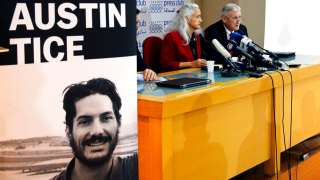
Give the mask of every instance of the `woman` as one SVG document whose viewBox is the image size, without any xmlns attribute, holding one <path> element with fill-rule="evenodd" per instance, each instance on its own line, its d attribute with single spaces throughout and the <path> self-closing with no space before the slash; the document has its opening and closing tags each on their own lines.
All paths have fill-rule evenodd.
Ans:
<svg viewBox="0 0 320 180">
<path fill-rule="evenodd" d="M 171 71 L 179 69 L 188 68 L 196 68 L 207 65 L 206 60 L 200 58 L 201 52 L 200 39 L 198 34 L 202 32 L 200 25 L 201 21 L 202 22 L 200 9 L 197 4 L 190 3 L 185 5 L 180 8 L 177 14 L 174 18 L 168 30 L 169 31 L 164 38 L 162 44 L 161 56 L 161 60 L 162 72 Z"/>
</svg>

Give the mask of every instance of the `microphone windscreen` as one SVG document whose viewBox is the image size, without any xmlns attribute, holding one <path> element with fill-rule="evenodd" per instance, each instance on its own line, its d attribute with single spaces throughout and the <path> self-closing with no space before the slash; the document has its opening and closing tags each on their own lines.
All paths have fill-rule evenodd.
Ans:
<svg viewBox="0 0 320 180">
<path fill-rule="evenodd" d="M 213 39 L 212 42 L 213 44 L 222 55 L 226 58 L 227 58 L 231 57 L 230 53 L 219 43 L 220 42 L 215 39 Z"/>
<path fill-rule="evenodd" d="M 198 34 L 198 35 L 201 39 L 205 39 L 205 38 L 203 34 Z"/>
<path fill-rule="evenodd" d="M 252 57 L 257 61 L 252 61 L 252 65 L 261 67 L 265 67 L 265 64 L 264 64 L 266 61 L 266 59 L 262 56 L 256 53 L 255 53 L 251 55 L 253 56 Z"/>
<path fill-rule="evenodd" d="M 253 60 L 252 65 L 263 67 L 266 67 L 279 68 L 272 63 L 267 60 L 262 56 L 259 54 L 255 53 L 251 55 L 253 56 L 252 57 L 257 60 L 255 61 L 254 62 Z"/>
<path fill-rule="evenodd" d="M 237 43 L 231 40 L 227 40 L 227 50 L 231 51 L 235 51 L 236 47 L 237 47 Z"/>
<path fill-rule="evenodd" d="M 231 33 L 231 36 L 230 37 L 235 40 L 237 37 L 241 36 L 242 38 L 242 35 L 236 32 Z"/>
<path fill-rule="evenodd" d="M 234 39 L 235 41 L 239 46 L 241 44 L 241 40 L 244 38 L 242 36 L 238 36 Z"/>
</svg>

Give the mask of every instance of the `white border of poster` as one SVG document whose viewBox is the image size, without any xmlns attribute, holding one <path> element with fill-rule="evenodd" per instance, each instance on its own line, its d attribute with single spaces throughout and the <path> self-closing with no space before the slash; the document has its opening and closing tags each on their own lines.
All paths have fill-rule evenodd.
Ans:
<svg viewBox="0 0 320 180">
<path fill-rule="evenodd" d="M 138 163 L 137 155 L 138 149 L 137 120 L 136 65 L 134 27 L 135 12 L 134 3 L 127 0 L 120 2 L 113 0 L 97 2 L 81 3 L 74 1 L 66 2 L 59 0 L 54 3 L 48 2 L 37 3 L 31 0 L 26 0 L 26 3 L 9 1 L 4 2 L 9 12 L 1 11 L 5 15 L 0 21 L 0 30 L 3 34 L 0 43 L 5 47 L 9 48 L 10 52 L 1 53 L 0 74 L 1 87 L 0 92 L 0 179 L 19 179 L 24 180 L 33 179 L 49 179 L 65 171 L 69 163 L 74 157 L 74 151 L 69 144 L 70 138 L 66 132 L 66 113 L 63 108 L 64 89 L 73 84 L 83 82 L 96 78 L 105 78 L 114 83 L 121 100 L 121 125 L 119 129 L 119 135 L 116 147 L 112 154 L 113 169 L 110 177 L 120 177 L 111 175 L 116 168 L 125 176 L 134 179 L 139 177 L 130 177 L 130 172 L 135 171 L 133 176 L 138 175 L 137 165 L 133 169 L 128 162 Z M 84 146 L 83 154 L 88 151 L 86 146 L 97 146 L 101 149 L 89 151 L 90 153 L 103 152 L 110 147 L 109 139 L 98 139 L 99 143 L 84 144 L 85 138 L 79 146 Z M 37 14 L 42 7 L 42 26 Z M 75 100 L 75 105 L 82 100 L 91 95 Z M 107 130 L 103 129 L 104 136 L 109 136 Z M 119 168 L 114 166 L 115 161 L 119 162 Z M 101 123 L 106 122 L 99 116 Z M 52 24 L 50 23 L 52 19 L 57 20 Z"/>
</svg>

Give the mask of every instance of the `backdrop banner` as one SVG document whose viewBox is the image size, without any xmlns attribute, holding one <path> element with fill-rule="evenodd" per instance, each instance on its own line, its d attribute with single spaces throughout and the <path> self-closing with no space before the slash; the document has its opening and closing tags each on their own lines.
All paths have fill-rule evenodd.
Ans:
<svg viewBox="0 0 320 180">
<path fill-rule="evenodd" d="M 139 28 L 136 33 L 137 40 L 137 44 L 140 51 L 143 56 L 143 43 L 146 38 L 153 36 L 159 37 L 163 39 L 172 20 L 181 6 L 191 2 L 190 0 L 183 0 L 165 1 L 143 0 L 136 0 L 136 5 L 140 12 Z"/>
<path fill-rule="evenodd" d="M 8 48 L 9 52 L 0 53 L 0 123 L 0 179 L 40 179 L 69 179 L 71 175 L 88 176 L 83 169 L 76 169 L 82 164 L 81 168 L 94 166 L 97 171 L 102 169 L 108 179 L 138 179 L 137 101 L 136 64 L 136 52 L 135 19 L 136 5 L 134 1 L 128 0 L 95 0 L 91 1 L 61 0 L 51 1 L 19 0 L 2 0 L 0 8 L 1 13 L 0 24 L 0 46 Z"/>
</svg>

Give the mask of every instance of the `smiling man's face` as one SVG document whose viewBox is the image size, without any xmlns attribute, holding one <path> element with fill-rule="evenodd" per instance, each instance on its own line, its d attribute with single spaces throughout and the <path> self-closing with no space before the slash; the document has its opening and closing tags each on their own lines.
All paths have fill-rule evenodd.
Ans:
<svg viewBox="0 0 320 180">
<path fill-rule="evenodd" d="M 73 120 L 73 131 L 69 135 L 70 143 L 72 148 L 74 152 L 75 157 L 81 162 L 88 165 L 93 166 L 97 166 L 101 165 L 109 160 L 112 156 L 114 150 L 117 144 L 118 138 L 118 130 L 119 126 L 116 119 L 113 109 L 113 105 L 111 100 L 107 95 L 93 94 L 76 101 L 75 105 L 76 111 L 76 115 Z"/>
</svg>

